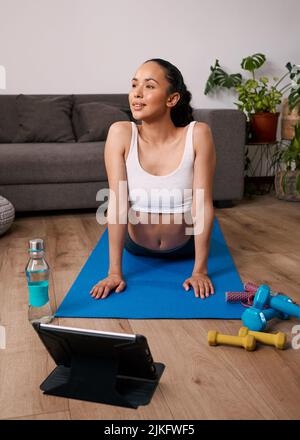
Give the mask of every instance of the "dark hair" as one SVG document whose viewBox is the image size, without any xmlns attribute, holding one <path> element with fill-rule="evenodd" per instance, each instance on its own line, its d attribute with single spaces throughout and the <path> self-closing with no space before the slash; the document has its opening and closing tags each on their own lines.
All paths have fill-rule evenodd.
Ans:
<svg viewBox="0 0 300 440">
<path fill-rule="evenodd" d="M 169 82 L 169 86 L 167 90 L 168 95 L 176 92 L 180 93 L 180 98 L 176 105 L 171 110 L 170 115 L 174 125 L 180 127 L 185 126 L 194 120 L 193 115 L 193 109 L 190 104 L 192 97 L 191 93 L 187 89 L 182 74 L 176 66 L 165 60 L 160 58 L 154 58 L 148 60 L 144 62 L 144 64 L 151 61 L 158 63 L 162 67 L 163 67 L 166 73 L 166 78 Z"/>
</svg>

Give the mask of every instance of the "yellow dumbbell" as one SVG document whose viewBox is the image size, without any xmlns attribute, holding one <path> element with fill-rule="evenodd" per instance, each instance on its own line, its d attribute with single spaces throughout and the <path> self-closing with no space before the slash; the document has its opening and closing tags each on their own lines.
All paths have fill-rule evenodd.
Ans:
<svg viewBox="0 0 300 440">
<path fill-rule="evenodd" d="M 257 341 L 263 344 L 270 345 L 274 346 L 279 349 L 283 349 L 285 348 L 286 340 L 286 334 L 282 332 L 279 332 L 275 334 L 271 334 L 262 332 L 252 331 L 250 330 L 246 327 L 241 327 L 239 331 L 239 336 L 244 337 L 247 335 L 251 335 L 254 336 Z"/>
<path fill-rule="evenodd" d="M 208 341 L 209 345 L 214 346 L 221 344 L 237 346 L 244 347 L 246 350 L 251 351 L 255 350 L 256 346 L 256 341 L 255 337 L 249 334 L 248 334 L 244 336 L 234 336 L 221 334 L 216 331 L 209 331 L 208 334 Z"/>
</svg>

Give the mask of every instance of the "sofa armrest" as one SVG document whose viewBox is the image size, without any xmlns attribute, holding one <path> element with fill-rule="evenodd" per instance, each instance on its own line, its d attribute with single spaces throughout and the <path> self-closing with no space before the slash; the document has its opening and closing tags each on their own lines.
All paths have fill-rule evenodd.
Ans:
<svg viewBox="0 0 300 440">
<path fill-rule="evenodd" d="M 213 192 L 213 198 L 215 201 L 224 200 L 239 200 L 243 198 L 244 186 L 244 155 L 246 140 L 246 118 L 243 112 L 233 109 L 195 109 L 193 115 L 195 120 L 207 123 L 211 129 L 216 150 L 216 155 L 217 161 Z"/>
</svg>

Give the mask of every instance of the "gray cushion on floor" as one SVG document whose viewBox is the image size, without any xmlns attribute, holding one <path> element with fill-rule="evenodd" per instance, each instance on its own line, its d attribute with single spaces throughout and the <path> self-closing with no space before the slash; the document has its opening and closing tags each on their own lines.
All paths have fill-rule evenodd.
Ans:
<svg viewBox="0 0 300 440">
<path fill-rule="evenodd" d="M 10 227 L 12 225 L 15 215 L 15 211 L 14 207 L 10 201 L 9 201 L 5 198 L 1 196 L 0 197 L 0 235 L 4 234 Z"/>
</svg>

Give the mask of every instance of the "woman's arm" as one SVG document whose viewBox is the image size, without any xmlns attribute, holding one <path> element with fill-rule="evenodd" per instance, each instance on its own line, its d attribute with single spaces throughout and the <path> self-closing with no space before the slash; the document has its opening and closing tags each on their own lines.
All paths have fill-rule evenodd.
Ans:
<svg viewBox="0 0 300 440">
<path fill-rule="evenodd" d="M 128 200 L 127 179 L 125 160 L 125 149 L 126 141 L 130 140 L 131 126 L 126 122 L 121 121 L 113 123 L 110 127 L 104 149 L 104 157 L 110 192 L 111 192 L 108 204 L 107 214 L 109 241 L 109 270 L 108 274 L 115 274 L 122 275 L 122 257 L 125 239 L 125 235 L 127 228 L 128 210 L 129 204 Z"/>
<path fill-rule="evenodd" d="M 216 164 L 216 153 L 210 128 L 207 124 L 197 122 L 194 127 L 194 142 L 196 153 L 194 164 L 193 195 L 192 212 L 194 223 L 195 237 L 195 260 L 193 273 L 202 273 L 207 274 L 207 263 L 210 246 L 210 239 L 213 223 L 214 216 L 213 197 L 213 181 Z M 203 194 L 203 199 L 195 197 L 198 189 L 200 195 Z M 203 207 L 199 206 L 199 200 L 203 203 Z"/>
</svg>

